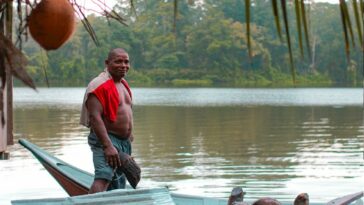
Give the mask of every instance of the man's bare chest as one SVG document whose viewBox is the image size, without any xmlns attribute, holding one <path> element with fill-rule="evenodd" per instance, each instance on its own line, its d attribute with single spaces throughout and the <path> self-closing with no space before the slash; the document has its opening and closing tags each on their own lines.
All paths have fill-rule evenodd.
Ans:
<svg viewBox="0 0 364 205">
<path fill-rule="evenodd" d="M 120 101 L 119 105 L 125 105 L 123 104 L 130 105 L 131 105 L 131 97 L 128 91 L 125 86 L 121 83 L 117 83 L 119 84 L 116 84 L 116 87 L 119 94 L 119 103 Z"/>
</svg>

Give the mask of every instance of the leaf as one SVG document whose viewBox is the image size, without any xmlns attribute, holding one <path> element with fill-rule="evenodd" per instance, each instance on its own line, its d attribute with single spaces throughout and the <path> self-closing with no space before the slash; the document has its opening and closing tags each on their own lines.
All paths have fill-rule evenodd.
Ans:
<svg viewBox="0 0 364 205">
<path fill-rule="evenodd" d="M 125 19 L 122 18 L 115 10 L 111 10 L 111 12 L 103 11 L 107 14 L 105 14 L 107 18 L 111 18 L 118 21 L 119 22 L 125 26 L 129 26 L 125 23 Z"/>
<path fill-rule="evenodd" d="M 99 43 L 95 32 L 85 15 L 83 11 L 83 10 L 80 5 L 76 4 L 75 3 L 75 8 L 76 6 L 77 10 L 75 10 L 75 11 L 81 20 L 82 23 L 85 29 L 88 33 L 92 39 L 96 46 L 99 46 Z"/>
<path fill-rule="evenodd" d="M 360 11 L 362 19 L 363 21 L 364 17 L 364 0 L 359 0 L 360 4 Z"/>
<path fill-rule="evenodd" d="M 286 0 L 281 0 L 282 12 L 283 12 L 284 22 L 286 33 L 286 38 L 289 51 L 290 64 L 291 72 L 292 76 L 293 84 L 296 84 L 295 73 L 295 68 L 293 64 L 293 59 L 291 46 L 290 37 L 288 22 L 287 13 L 286 4 Z"/>
<path fill-rule="evenodd" d="M 2 34 L 0 32 L 0 44 L 3 45 L 0 49 L 0 55 L 4 55 L 5 57 L 5 63 L 6 65 L 6 61 L 10 67 L 12 74 L 19 79 L 24 83 L 30 87 L 34 89 L 36 89 L 35 85 L 34 85 L 33 81 L 26 71 L 25 67 L 27 63 L 27 61 L 25 57 L 20 50 L 15 47 L 12 42 L 8 39 Z"/>
<path fill-rule="evenodd" d="M 176 37 L 176 26 L 178 11 L 178 0 L 174 0 L 174 12 L 173 27 L 173 31 Z"/>
<path fill-rule="evenodd" d="M 251 42 L 250 27 L 250 0 L 245 0 L 246 17 L 246 21 L 247 37 L 247 41 L 249 57 L 250 59 L 252 56 Z"/>
<path fill-rule="evenodd" d="M 360 20 L 360 17 L 358 11 L 358 7 L 357 2 L 356 0 L 352 0 L 354 13 L 355 17 L 356 23 L 359 39 L 361 45 L 363 45 L 362 32 L 362 30 L 361 23 L 363 19 Z"/>
<path fill-rule="evenodd" d="M 302 59 L 304 55 L 303 52 L 302 35 L 301 24 L 300 5 L 299 0 L 295 0 L 295 5 L 296 21 L 298 34 L 299 46 Z"/>
<path fill-rule="evenodd" d="M 278 33 L 278 35 L 281 41 L 282 41 L 282 37 L 280 23 L 278 9 L 277 0 L 272 0 L 272 5 L 273 13 L 275 21 L 276 26 Z"/>
<path fill-rule="evenodd" d="M 308 53 L 310 59 L 312 58 L 311 55 L 312 57 L 311 53 L 310 42 L 308 33 L 308 29 L 306 15 L 304 0 L 299 1 L 301 2 L 301 12 L 303 21 L 304 31 L 306 41 L 306 45 Z"/>
<path fill-rule="evenodd" d="M 349 61 L 350 52 L 350 48 L 347 30 L 345 17 L 343 5 L 345 3 L 344 0 L 340 0 L 340 6 L 339 4 L 340 10 L 340 11 L 342 23 L 344 33 L 345 45 L 345 49 L 347 58 Z"/>
<path fill-rule="evenodd" d="M 41 66 L 43 70 L 46 83 L 47 87 L 49 88 L 50 86 L 48 78 L 47 69 L 47 64 L 45 63 L 43 51 L 41 49 L 40 54 L 41 52 L 41 58 L 42 66 Z M 48 57 L 48 52 L 46 54 Z"/>
<path fill-rule="evenodd" d="M 355 41 L 352 28 L 351 23 L 350 17 L 348 12 L 348 8 L 346 3 L 345 0 L 344 0 L 342 6 L 343 4 L 343 8 L 344 18 L 346 22 L 346 27 L 348 28 L 350 36 L 352 41 L 353 47 L 355 47 Z"/>
<path fill-rule="evenodd" d="M 129 1 L 131 9 L 136 17 L 137 15 L 136 8 L 135 7 L 134 0 L 130 0 L 130 3 Z"/>
</svg>

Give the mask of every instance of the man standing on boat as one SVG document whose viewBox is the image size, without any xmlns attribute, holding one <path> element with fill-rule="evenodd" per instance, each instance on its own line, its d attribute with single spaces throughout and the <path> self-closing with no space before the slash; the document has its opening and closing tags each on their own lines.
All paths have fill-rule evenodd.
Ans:
<svg viewBox="0 0 364 205">
<path fill-rule="evenodd" d="M 80 123 L 92 129 L 88 137 L 88 142 L 93 153 L 93 160 L 95 171 L 95 176 L 94 181 L 90 189 L 89 193 L 93 193 L 120 188 L 125 188 L 126 181 L 122 169 L 124 165 L 120 157 L 120 153 L 125 153 L 128 155 L 122 155 L 130 158 L 131 152 L 131 143 L 133 139 L 132 131 L 133 127 L 132 94 L 127 82 L 124 78 L 130 68 L 129 61 L 129 55 L 124 49 L 116 48 L 109 52 L 108 57 L 105 61 L 106 68 L 101 74 L 90 82 L 85 93 L 82 109 Z"/>
</svg>

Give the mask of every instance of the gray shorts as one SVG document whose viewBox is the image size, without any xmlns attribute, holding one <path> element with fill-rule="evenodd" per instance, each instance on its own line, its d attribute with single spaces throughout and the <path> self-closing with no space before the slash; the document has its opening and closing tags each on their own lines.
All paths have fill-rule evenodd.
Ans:
<svg viewBox="0 0 364 205">
<path fill-rule="evenodd" d="M 94 179 L 104 179 L 110 182 L 108 189 L 109 190 L 117 189 L 121 189 L 125 188 L 126 181 L 123 173 L 120 168 L 115 170 L 109 166 L 105 159 L 104 152 L 101 142 L 98 138 L 95 133 L 91 132 L 88 137 L 88 143 L 90 147 L 93 154 L 93 160 L 95 172 L 95 176 Z M 120 152 L 126 153 L 130 156 L 132 150 L 130 141 L 129 139 L 123 140 L 112 134 L 108 133 L 110 139 L 115 148 Z"/>
</svg>

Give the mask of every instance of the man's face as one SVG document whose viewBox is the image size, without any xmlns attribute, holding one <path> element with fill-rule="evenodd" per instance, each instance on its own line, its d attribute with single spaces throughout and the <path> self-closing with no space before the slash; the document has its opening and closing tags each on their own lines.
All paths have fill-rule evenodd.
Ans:
<svg viewBox="0 0 364 205">
<path fill-rule="evenodd" d="M 108 70 L 111 75 L 114 79 L 119 80 L 124 77 L 125 77 L 128 71 L 130 66 L 129 63 L 129 57 L 127 53 L 123 52 L 117 52 L 109 59 L 105 61 Z"/>
</svg>

